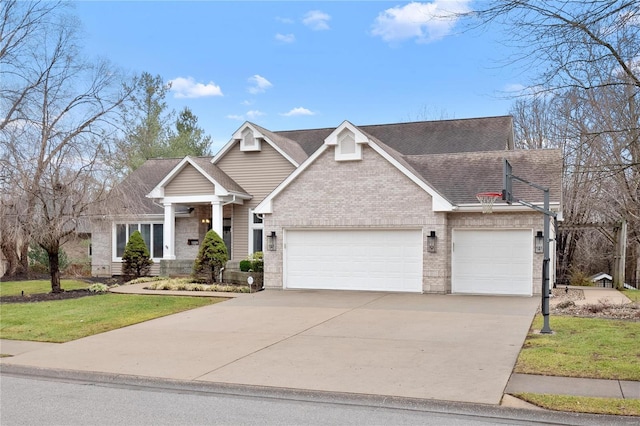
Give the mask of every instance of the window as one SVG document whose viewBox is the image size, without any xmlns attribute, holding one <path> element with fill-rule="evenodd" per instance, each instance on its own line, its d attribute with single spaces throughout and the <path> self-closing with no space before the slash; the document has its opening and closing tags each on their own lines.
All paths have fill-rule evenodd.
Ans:
<svg viewBox="0 0 640 426">
<path fill-rule="evenodd" d="M 264 225 L 262 217 L 250 211 L 249 215 L 250 219 L 249 228 L 250 232 L 249 245 L 249 254 L 259 251 L 263 251 L 263 235 Z"/>
<path fill-rule="evenodd" d="M 126 224 L 115 224 L 115 258 L 120 259 L 124 253 L 125 247 L 132 233 L 139 230 L 150 252 L 150 257 L 158 259 L 163 257 L 163 223 L 128 223 Z"/>
</svg>

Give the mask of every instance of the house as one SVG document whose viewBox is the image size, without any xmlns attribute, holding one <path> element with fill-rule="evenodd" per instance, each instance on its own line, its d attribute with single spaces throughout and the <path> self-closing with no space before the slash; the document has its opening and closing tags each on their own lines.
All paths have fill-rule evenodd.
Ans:
<svg viewBox="0 0 640 426">
<path fill-rule="evenodd" d="M 613 279 L 611 275 L 604 273 L 598 273 L 588 278 L 590 282 L 593 282 L 598 287 L 613 288 Z"/>
<path fill-rule="evenodd" d="M 347 121 L 334 128 L 274 132 L 249 122 L 243 124 L 214 158 L 151 159 L 129 176 L 117 189 L 130 197 L 115 212 L 96 219 L 93 234 L 93 275 L 119 275 L 122 250 L 132 231 L 140 229 L 156 262 L 153 274 L 189 273 L 203 236 L 210 227 L 224 237 L 234 263 L 255 251 L 265 251 L 265 288 L 312 288 L 419 292 L 528 295 L 541 292 L 542 255 L 534 252 L 534 235 L 543 228 L 543 215 L 523 205 L 496 203 L 493 214 L 483 214 L 476 193 L 502 190 L 502 161 L 506 157 L 513 166 L 513 173 L 531 182 L 550 188 L 552 210 L 561 212 L 562 153 L 558 150 L 514 151 L 512 118 L 505 116 L 484 118 L 357 126 Z M 543 192 L 516 182 L 514 192 L 519 199 L 542 205 Z"/>
</svg>

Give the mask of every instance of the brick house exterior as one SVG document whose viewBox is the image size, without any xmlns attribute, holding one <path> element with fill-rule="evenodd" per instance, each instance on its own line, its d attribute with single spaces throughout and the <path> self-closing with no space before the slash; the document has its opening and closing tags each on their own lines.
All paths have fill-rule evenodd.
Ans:
<svg viewBox="0 0 640 426">
<path fill-rule="evenodd" d="M 522 205 L 497 203 L 492 214 L 483 214 L 476 193 L 502 190 L 502 160 L 508 157 L 516 174 L 551 189 L 553 209 L 561 214 L 562 155 L 558 150 L 518 151 L 513 149 L 513 124 L 510 116 L 488 118 L 359 126 L 346 122 L 335 128 L 273 132 L 252 123 L 244 123 L 215 157 L 150 160 L 125 180 L 123 193 L 130 194 L 129 208 L 96 218 L 93 231 L 93 275 L 117 275 L 120 263 L 117 252 L 127 234 L 134 229 L 146 230 L 149 243 L 158 255 L 152 274 L 186 274 L 209 226 L 225 237 L 232 259 L 229 267 L 264 245 L 266 288 L 329 288 L 437 293 L 540 294 L 542 254 L 534 252 L 534 236 L 542 227 L 543 215 Z M 515 185 L 516 196 L 539 205 L 543 196 L 527 186 Z M 151 240 L 162 232 L 161 245 Z"/>
</svg>

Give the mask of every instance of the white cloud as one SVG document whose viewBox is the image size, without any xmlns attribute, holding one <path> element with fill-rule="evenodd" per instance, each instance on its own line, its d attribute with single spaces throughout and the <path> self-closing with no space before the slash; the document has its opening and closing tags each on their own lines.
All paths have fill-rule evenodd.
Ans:
<svg viewBox="0 0 640 426">
<path fill-rule="evenodd" d="M 285 113 L 281 113 L 280 115 L 289 117 L 290 116 L 306 116 L 315 115 L 315 113 L 310 110 L 306 108 L 300 107 L 296 107 Z"/>
<path fill-rule="evenodd" d="M 255 104 L 253 100 L 245 100 L 241 102 L 241 105 L 248 106 Z"/>
<path fill-rule="evenodd" d="M 317 31 L 330 29 L 328 22 L 331 18 L 330 15 L 318 10 L 313 10 L 306 13 L 302 21 L 304 24 L 313 30 Z"/>
<path fill-rule="evenodd" d="M 198 83 L 191 77 L 183 78 L 185 77 L 178 77 L 168 82 L 172 85 L 170 90 L 174 93 L 174 98 L 195 98 L 213 96 L 224 96 L 219 86 L 215 85 L 212 81 L 207 84 Z"/>
<path fill-rule="evenodd" d="M 470 11 L 468 4 L 471 0 L 434 0 L 428 3 L 412 2 L 402 7 L 398 6 L 386 10 L 380 13 L 373 24 L 371 34 L 375 36 L 380 36 L 385 42 L 396 43 L 408 39 L 415 38 L 418 43 L 426 43 L 438 40 L 450 34 L 459 18 L 458 14 Z"/>
<path fill-rule="evenodd" d="M 283 43 L 291 43 L 295 42 L 295 35 L 293 34 L 282 34 L 278 33 L 275 35 L 275 39 Z"/>
<path fill-rule="evenodd" d="M 226 116 L 226 118 L 239 121 L 244 121 L 248 119 L 254 119 L 261 116 L 265 116 L 267 114 L 263 112 L 258 110 L 249 110 L 244 114 L 240 115 L 236 114 L 230 114 Z"/>
<path fill-rule="evenodd" d="M 249 93 L 253 94 L 264 93 L 267 89 L 273 87 L 272 83 L 265 78 L 261 76 L 256 74 L 248 79 L 249 83 L 253 85 L 247 89 Z"/>
<path fill-rule="evenodd" d="M 251 110 L 247 112 L 246 115 L 249 119 L 253 119 L 259 117 L 259 116 L 263 116 L 266 114 L 258 110 Z"/>
</svg>

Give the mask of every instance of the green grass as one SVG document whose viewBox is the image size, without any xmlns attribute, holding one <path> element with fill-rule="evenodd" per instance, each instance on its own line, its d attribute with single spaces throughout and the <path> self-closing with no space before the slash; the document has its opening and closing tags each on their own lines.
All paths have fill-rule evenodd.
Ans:
<svg viewBox="0 0 640 426">
<path fill-rule="evenodd" d="M 51 292 L 51 285 L 50 281 L 44 280 L 29 280 L 27 281 L 14 281 L 0 282 L 0 296 L 10 296 L 21 295 L 23 290 L 25 295 L 37 294 L 42 293 L 47 293 Z M 86 282 L 78 280 L 70 280 L 66 279 L 61 281 L 61 287 L 65 290 L 70 290 L 88 288 L 89 284 Z"/>
<path fill-rule="evenodd" d="M 628 380 L 640 381 L 640 343 L 640 322 L 608 320 L 604 319 L 554 316 L 549 319 L 554 334 L 548 335 L 529 333 L 521 351 L 515 369 L 516 373 L 577 377 Z M 539 330 L 542 326 L 542 318 L 539 314 L 534 320 L 531 328 Z"/>
<path fill-rule="evenodd" d="M 640 302 L 640 290 L 624 290 L 621 292 L 633 302 Z"/>
<path fill-rule="evenodd" d="M 575 412 L 601 414 L 635 416 L 640 416 L 640 399 L 624 399 L 587 397 L 560 395 L 539 394 L 524 393 L 514 395 L 521 399 L 541 407 L 553 410 L 569 412 Z"/>
<path fill-rule="evenodd" d="M 108 294 L 73 299 L 44 302 L 5 304 L 0 305 L 0 338 L 7 339 L 62 343 L 138 323 L 160 317 L 226 300 L 222 298 Z"/>
</svg>

